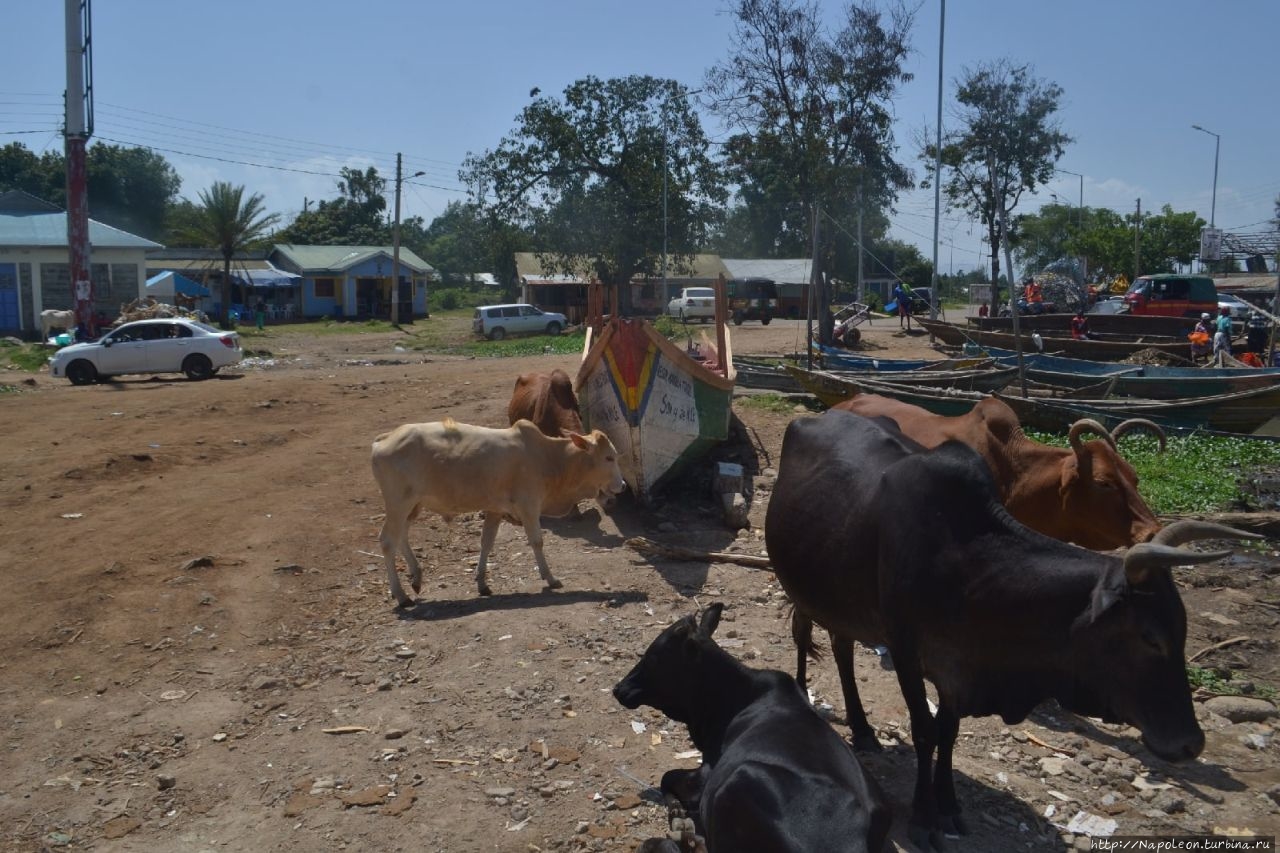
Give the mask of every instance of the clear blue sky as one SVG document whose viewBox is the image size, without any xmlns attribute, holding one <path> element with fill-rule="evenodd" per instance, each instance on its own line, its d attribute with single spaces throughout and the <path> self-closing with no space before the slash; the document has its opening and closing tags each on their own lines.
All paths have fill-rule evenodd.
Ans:
<svg viewBox="0 0 1280 853">
<path fill-rule="evenodd" d="M 708 68 L 727 54 L 732 24 L 728 1 L 624 3 L 577 0 L 473 0 L 469 2 L 268 0 L 197 3 L 186 0 L 99 0 L 93 20 L 96 139 L 156 147 L 178 169 L 187 198 L 221 178 L 263 193 L 271 209 L 290 217 L 309 199 L 332 198 L 339 167 L 375 165 L 385 177 L 394 175 L 394 152 L 404 152 L 407 170 L 428 173 L 406 184 L 403 213 L 433 219 L 451 199 L 465 198 L 455 172 L 467 153 L 492 148 L 511 129 L 533 86 L 553 95 L 581 76 L 668 75 L 696 89 Z M 944 127 L 956 78 L 963 68 L 998 56 L 1025 63 L 1065 89 L 1062 125 L 1075 139 L 1058 166 L 1083 175 L 1084 204 L 1130 211 L 1140 196 L 1145 211 L 1166 204 L 1210 218 L 1215 139 L 1190 127 L 1196 123 L 1221 135 L 1215 223 L 1230 230 L 1255 231 L 1265 228 L 1280 190 L 1280 125 L 1276 94 L 1280 1 L 1256 0 L 1212 4 L 1198 0 L 1078 0 L 1068 4 L 1020 0 L 952 0 L 947 4 Z M 4 48 L 0 52 L 0 145 L 17 140 L 36 150 L 57 146 L 65 68 L 63 4 L 57 0 L 4 0 Z M 922 175 L 916 155 L 919 136 L 936 112 L 939 1 L 923 0 L 917 15 L 909 67 L 916 76 L 896 101 L 900 157 Z M 981 229 L 957 212 L 944 212 L 940 269 L 973 268 L 979 261 Z M 931 253 L 933 192 L 916 190 L 900 197 L 892 232 Z M 1062 173 L 1036 197 L 1024 198 L 1018 211 L 1032 211 L 1055 193 L 1073 205 L 1080 195 L 1080 178 Z M 707 118 L 713 138 L 724 132 Z"/>
</svg>

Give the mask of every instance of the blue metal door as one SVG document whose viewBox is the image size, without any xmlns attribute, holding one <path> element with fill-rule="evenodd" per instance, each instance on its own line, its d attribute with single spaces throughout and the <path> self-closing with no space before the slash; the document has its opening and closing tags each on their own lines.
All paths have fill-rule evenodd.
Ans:
<svg viewBox="0 0 1280 853">
<path fill-rule="evenodd" d="M 21 328 L 19 310 L 17 269 L 15 264 L 0 264 L 0 331 L 9 332 L 16 332 Z"/>
</svg>

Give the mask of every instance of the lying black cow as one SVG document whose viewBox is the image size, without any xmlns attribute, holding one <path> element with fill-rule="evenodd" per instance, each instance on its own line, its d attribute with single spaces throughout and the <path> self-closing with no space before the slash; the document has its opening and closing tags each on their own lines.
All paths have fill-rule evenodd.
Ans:
<svg viewBox="0 0 1280 853">
<path fill-rule="evenodd" d="M 772 853 L 827 851 L 881 851 L 891 820 L 878 792 L 845 742 L 816 714 L 790 675 L 774 670 L 752 670 L 742 665 L 711 639 L 724 606 L 716 603 L 702 612 L 700 621 L 689 615 L 666 629 L 652 643 L 640 661 L 613 689 L 620 704 L 631 709 L 647 704 L 689 727 L 690 736 L 704 757 L 699 770 L 669 770 L 662 778 L 662 790 L 676 797 L 696 817 L 710 853 L 725 851 Z"/>
<path fill-rule="evenodd" d="M 1095 553 L 1044 536 L 1016 523 L 999 502 L 987 465 L 972 449 L 952 441 L 926 452 L 904 443 L 891 423 L 833 410 L 818 418 L 799 419 L 788 426 L 766 521 L 766 541 L 773 568 L 798 611 L 830 631 L 855 742 L 875 741 L 855 688 L 851 642 L 888 645 L 910 715 L 918 765 L 910 834 L 917 843 L 938 842 L 937 830 L 963 831 L 952 781 L 952 751 L 961 717 L 998 714 L 1008 723 L 1020 722 L 1039 702 L 1052 697 L 1074 712 L 1137 726 L 1152 752 L 1171 761 L 1195 758 L 1204 746 L 1204 735 L 1197 723 L 1185 671 L 1186 615 L 1170 573 L 1171 566 L 1216 560 L 1229 552 L 1193 553 L 1170 547 L 1196 538 L 1259 538 L 1221 525 L 1181 521 L 1162 530 L 1151 543 L 1133 546 L 1123 558 Z M 923 679 L 933 681 L 940 699 L 936 721 L 929 712 Z"/>
</svg>

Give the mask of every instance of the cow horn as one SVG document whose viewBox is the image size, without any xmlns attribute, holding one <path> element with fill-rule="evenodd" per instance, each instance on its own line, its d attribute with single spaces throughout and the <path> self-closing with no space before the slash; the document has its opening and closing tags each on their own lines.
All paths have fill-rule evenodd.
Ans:
<svg viewBox="0 0 1280 853">
<path fill-rule="evenodd" d="M 1132 585 L 1142 584 L 1153 571 L 1160 569 L 1171 569 L 1176 566 L 1204 563 L 1228 556 L 1233 552 L 1228 550 L 1201 552 L 1190 551 L 1170 546 L 1151 543 L 1141 543 L 1130 548 L 1124 558 L 1124 568 L 1127 580 Z"/>
<path fill-rule="evenodd" d="M 1154 433 L 1159 440 L 1161 453 L 1167 449 L 1167 438 L 1162 428 L 1151 420 L 1143 418 L 1131 418 L 1122 422 L 1111 431 L 1111 435 L 1117 442 L 1126 432 L 1138 428 L 1145 428 Z"/>
<path fill-rule="evenodd" d="M 1207 539 L 1260 539 L 1265 537 L 1216 523 L 1194 520 L 1182 520 L 1169 525 L 1158 532 L 1150 543 L 1138 544 L 1129 549 L 1124 558 L 1125 573 L 1130 584 L 1140 584 L 1148 578 L 1151 571 L 1162 568 L 1203 563 L 1229 556 L 1230 550 L 1203 552 L 1186 551 L 1175 546 L 1188 542 Z"/>
<path fill-rule="evenodd" d="M 1083 418 L 1072 424 L 1068 437 L 1072 449 L 1078 454 L 1082 451 L 1080 436 L 1085 433 L 1091 432 L 1096 434 L 1104 440 L 1114 449 L 1116 448 L 1115 438 L 1097 421 L 1089 418 Z"/>
<path fill-rule="evenodd" d="M 1217 523 L 1185 518 L 1163 528 L 1151 540 L 1152 544 L 1174 546 L 1193 541 L 1207 539 L 1263 539 L 1262 535 L 1241 530 Z"/>
</svg>

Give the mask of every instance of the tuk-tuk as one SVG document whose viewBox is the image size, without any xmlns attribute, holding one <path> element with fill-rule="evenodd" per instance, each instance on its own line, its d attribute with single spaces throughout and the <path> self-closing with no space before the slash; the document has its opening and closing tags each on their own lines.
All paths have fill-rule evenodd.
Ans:
<svg viewBox="0 0 1280 853">
<path fill-rule="evenodd" d="M 740 325 L 747 320 L 758 320 L 764 325 L 768 325 L 776 314 L 778 306 L 778 297 L 776 285 L 773 280 L 764 278 L 742 278 L 728 280 L 726 287 L 726 293 L 729 313 L 735 325 Z"/>
</svg>

